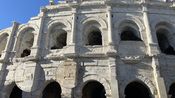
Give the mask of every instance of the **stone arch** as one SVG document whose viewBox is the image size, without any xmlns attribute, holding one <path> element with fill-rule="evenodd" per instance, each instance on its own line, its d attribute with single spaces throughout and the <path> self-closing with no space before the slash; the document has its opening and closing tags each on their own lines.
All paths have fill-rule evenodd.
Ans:
<svg viewBox="0 0 175 98">
<path fill-rule="evenodd" d="M 144 84 L 149 88 L 152 95 L 156 95 L 157 93 L 156 87 L 155 86 L 150 79 L 145 77 L 141 75 L 138 76 L 134 79 L 130 79 L 129 82 L 128 80 L 124 87 L 126 87 L 127 84 L 133 81 L 137 81 L 143 83 Z"/>
<path fill-rule="evenodd" d="M 144 23 L 139 19 L 135 17 L 128 16 L 128 17 L 121 18 L 120 20 L 115 21 L 114 28 L 117 30 L 121 29 L 119 28 L 121 24 L 127 21 L 130 21 L 134 23 L 138 26 L 140 32 L 144 31 L 145 29 Z"/>
<path fill-rule="evenodd" d="M 79 91 L 81 94 L 80 96 L 82 96 L 82 91 L 84 86 L 86 86 L 84 85 L 90 81 L 97 81 L 103 85 L 106 91 L 106 96 L 110 96 L 111 94 L 111 88 L 109 82 L 110 81 L 108 81 L 104 78 L 100 76 L 93 74 L 95 75 L 87 75 L 83 78 L 83 82 L 81 82 L 80 87 L 80 89 L 78 89 L 78 93 Z"/>
<path fill-rule="evenodd" d="M 0 31 L 0 37 L 2 34 L 6 34 L 10 35 L 11 34 L 11 30 L 7 29 Z"/>
<path fill-rule="evenodd" d="M 171 20 L 169 18 L 165 17 L 155 17 L 158 19 L 152 18 L 154 19 L 150 20 L 150 26 L 151 30 L 153 33 L 152 34 L 153 40 L 156 44 L 157 43 L 156 30 L 156 25 L 160 23 L 166 23 L 173 24 Z"/>
<path fill-rule="evenodd" d="M 102 32 L 98 29 L 100 28 L 94 27 L 89 28 L 91 29 L 87 29 L 90 31 L 86 31 L 84 32 L 85 34 L 85 45 L 102 45 Z"/>
<path fill-rule="evenodd" d="M 169 23 L 166 21 L 159 21 L 155 26 L 154 25 L 155 31 L 161 28 L 166 29 L 172 34 L 174 34 L 175 33 L 174 30 L 173 32 L 174 28 L 173 24 Z"/>
<path fill-rule="evenodd" d="M 62 91 L 61 86 L 58 82 L 54 81 L 51 82 L 51 81 L 47 83 L 47 86 L 46 84 L 42 91 L 42 95 L 41 93 L 42 98 L 61 98 L 61 95 Z"/>
<path fill-rule="evenodd" d="M 24 31 L 29 28 L 33 28 L 34 30 L 33 34 L 34 32 L 35 36 L 39 31 L 39 27 L 35 24 L 23 24 L 25 25 L 21 25 L 18 29 L 17 33 L 17 37 L 21 35 L 21 33 L 22 35 Z"/>
<path fill-rule="evenodd" d="M 24 57 L 30 55 L 31 49 L 32 45 L 33 47 L 34 39 L 36 34 L 36 30 L 34 30 L 38 27 L 31 25 L 33 26 L 29 25 L 25 25 L 23 26 L 19 29 L 17 33 L 17 37 L 15 49 L 16 53 L 16 57 Z"/>
<path fill-rule="evenodd" d="M 131 82 L 130 82 L 125 86 L 124 95 L 125 93 L 125 98 L 134 98 L 132 97 L 137 98 L 152 98 L 153 97 L 149 88 L 146 84 L 141 81 L 136 80 Z"/>
<path fill-rule="evenodd" d="M 175 83 L 172 83 L 169 87 L 168 94 L 168 98 L 175 98 Z"/>
<path fill-rule="evenodd" d="M 0 33 L 0 58 L 2 54 L 2 53 L 5 49 L 6 48 L 9 36 L 9 34 L 5 32 L 4 33 Z"/>
<path fill-rule="evenodd" d="M 107 27 L 108 29 L 107 24 L 102 18 L 98 17 L 88 17 L 84 19 L 79 23 L 83 24 L 80 26 L 83 26 L 87 23 L 93 21 L 95 21 L 99 23 L 102 29 L 107 29 Z"/>
<path fill-rule="evenodd" d="M 121 32 L 120 36 L 120 40 L 125 41 L 141 41 L 140 34 L 137 30 L 132 27 L 128 26 L 127 26 L 123 27 L 123 29 L 119 32 Z"/>
<path fill-rule="evenodd" d="M 150 24 L 151 28 L 152 31 L 155 32 L 156 32 L 156 28 L 155 28 L 157 24 L 161 23 L 165 23 L 172 24 L 172 22 L 169 18 L 163 17 L 159 18 L 161 19 L 156 19 L 152 20 Z"/>
<path fill-rule="evenodd" d="M 81 25 L 82 24 L 80 28 L 81 30 L 79 31 L 83 32 L 82 38 L 84 43 L 82 44 L 85 45 L 103 45 L 104 43 L 104 39 L 103 41 L 104 37 L 103 36 L 105 31 L 103 30 L 107 29 L 107 27 L 105 21 L 101 19 L 97 19 L 93 17 L 89 17 L 91 18 L 87 18 L 81 21 Z"/>
<path fill-rule="evenodd" d="M 175 49 L 174 51 L 175 47 L 175 43 L 174 40 L 175 42 L 175 38 L 174 34 L 175 36 L 174 29 L 175 29 L 172 24 L 162 21 L 155 25 L 155 29 L 157 41 L 159 45 L 159 50 L 160 48 L 161 52 L 169 55 L 175 55 Z"/>
<path fill-rule="evenodd" d="M 44 83 L 44 84 L 40 90 L 41 95 L 42 93 L 42 92 L 46 86 L 50 83 L 54 82 L 56 81 L 52 79 L 50 80 L 46 80 Z"/>
<path fill-rule="evenodd" d="M 46 38 L 46 46 L 48 49 L 52 49 L 52 47 L 54 48 L 54 46 L 58 47 L 54 49 L 60 49 L 61 49 L 69 43 L 67 41 L 68 33 L 70 33 L 72 27 L 70 23 L 68 22 L 70 21 L 64 20 L 65 21 L 61 20 L 54 20 L 56 21 L 51 21 L 48 23 L 47 32 L 48 32 Z M 59 39 L 57 40 L 61 39 L 57 37 L 61 37 L 59 36 L 63 35 L 62 39 L 63 37 L 63 39 L 59 41 L 56 40 Z M 55 38 L 54 40 L 51 38 Z M 53 45 L 51 44 L 56 43 Z M 54 37 L 51 36 L 53 35 Z M 55 40 L 57 41 L 54 41 Z"/>
<path fill-rule="evenodd" d="M 63 20 L 60 19 L 58 20 L 53 20 L 49 22 L 47 27 L 47 31 L 49 34 L 51 30 L 55 25 L 62 24 L 64 25 L 64 28 L 62 28 L 66 31 L 71 31 L 72 26 L 70 22 L 69 21 L 64 19 L 65 20 L 61 19 Z"/>
<path fill-rule="evenodd" d="M 60 85 L 61 89 L 61 94 L 63 91 L 62 92 L 63 88 L 59 81 L 53 80 L 55 79 L 49 79 L 51 80 L 46 80 L 44 84 L 38 91 L 34 92 L 36 94 L 40 97 L 38 98 L 42 98 L 44 89 L 50 84 L 54 82 L 58 83 Z"/>
<path fill-rule="evenodd" d="M 7 33 L 1 33 L 0 36 L 9 36 L 9 34 Z"/>
<path fill-rule="evenodd" d="M 54 32 L 50 33 L 49 40 L 50 38 L 49 43 L 50 50 L 51 49 L 61 49 L 65 46 L 67 45 L 67 32 L 63 30 L 59 30 L 58 32 Z"/>
<path fill-rule="evenodd" d="M 14 83 L 16 82 L 11 82 L 5 85 L 4 86 L 2 92 L 4 94 L 5 98 L 22 98 L 22 93 L 23 91 Z"/>
<path fill-rule="evenodd" d="M 15 85 L 13 88 L 9 98 L 22 98 L 22 90 Z"/>
<path fill-rule="evenodd" d="M 106 92 L 104 86 L 99 82 L 94 80 L 90 80 L 86 82 L 85 81 L 82 91 L 82 98 L 106 98 Z"/>
<path fill-rule="evenodd" d="M 115 29 L 119 32 L 119 36 L 120 36 L 122 40 L 122 34 L 125 33 L 130 32 L 127 34 L 132 33 L 132 37 L 131 36 L 128 38 L 132 38 L 133 37 L 133 40 L 138 40 L 139 42 L 142 38 L 142 32 L 145 28 L 141 21 L 137 19 L 133 18 L 125 18 L 127 19 L 122 19 L 118 21 L 119 22 L 114 25 Z"/>
</svg>

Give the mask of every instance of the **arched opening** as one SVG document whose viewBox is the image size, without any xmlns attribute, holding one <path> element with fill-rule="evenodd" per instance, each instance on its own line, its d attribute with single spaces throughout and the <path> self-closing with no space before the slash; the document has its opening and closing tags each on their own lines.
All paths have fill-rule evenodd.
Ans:
<svg viewBox="0 0 175 98">
<path fill-rule="evenodd" d="M 137 30 L 136 30 L 133 28 L 129 27 L 125 27 L 125 29 L 124 27 L 121 33 L 121 40 L 124 41 L 141 41 L 140 37 L 138 35 Z"/>
<path fill-rule="evenodd" d="M 170 87 L 169 91 L 168 95 L 169 93 L 169 98 L 175 98 L 175 83 L 173 83 Z"/>
<path fill-rule="evenodd" d="M 82 94 L 82 98 L 106 98 L 105 94 L 106 94 L 104 86 L 100 83 L 96 81 L 91 81 L 87 83 L 83 88 Z"/>
<path fill-rule="evenodd" d="M 18 37 L 16 49 L 17 53 L 16 51 L 16 57 L 22 57 L 22 58 L 30 55 L 31 51 L 31 47 L 33 46 L 34 38 L 34 29 L 32 28 L 28 28 L 26 29 L 21 32 L 20 33 Z"/>
<path fill-rule="evenodd" d="M 101 31 L 99 29 L 95 28 L 96 29 L 93 29 L 89 32 L 87 37 L 87 41 L 86 45 L 102 45 L 102 38 Z"/>
<path fill-rule="evenodd" d="M 133 82 L 129 84 L 128 84 L 125 89 L 125 98 L 151 98 L 151 95 L 149 89 L 144 85 L 138 82 Z"/>
<path fill-rule="evenodd" d="M 61 91 L 62 93 L 61 88 L 59 84 L 60 83 L 55 82 L 51 82 L 53 83 L 48 84 L 45 88 L 42 94 L 42 98 L 61 98 Z"/>
<path fill-rule="evenodd" d="M 57 34 L 53 35 L 55 34 L 52 35 L 53 37 L 51 49 L 61 49 L 68 44 L 66 43 L 67 39 L 67 34 L 64 30 L 62 33 L 58 35 Z M 55 37 L 54 38 L 54 36 L 55 36 Z"/>
<path fill-rule="evenodd" d="M 161 52 L 169 55 L 175 55 L 175 53 L 174 48 L 170 45 L 167 34 L 169 33 L 168 30 L 164 29 L 159 29 L 159 31 L 158 29 L 156 33 L 158 41 L 158 42 Z"/>
<path fill-rule="evenodd" d="M 0 58 L 2 54 L 2 53 L 4 50 L 7 44 L 8 36 L 10 36 L 6 33 L 2 34 L 1 33 L 0 40 Z"/>
<path fill-rule="evenodd" d="M 22 98 L 22 90 L 20 90 L 17 86 L 13 86 L 15 87 L 12 89 L 11 95 L 10 93 L 10 98 Z"/>
</svg>

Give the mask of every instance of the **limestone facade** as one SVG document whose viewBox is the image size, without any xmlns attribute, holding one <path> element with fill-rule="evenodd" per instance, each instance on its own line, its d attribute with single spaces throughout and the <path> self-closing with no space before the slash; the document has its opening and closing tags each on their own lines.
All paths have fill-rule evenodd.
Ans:
<svg viewBox="0 0 175 98">
<path fill-rule="evenodd" d="M 141 0 L 83 0 L 81 1 L 59 1 L 59 3 L 42 7 L 38 16 L 32 18 L 25 24 L 13 23 L 12 27 L 7 28 L 0 31 L 0 98 L 95 98 L 93 97 L 89 97 L 87 92 L 92 93 L 94 87 L 98 88 L 102 87 L 104 94 L 103 98 L 132 98 L 129 94 L 133 94 L 132 90 L 143 89 L 149 94 L 149 98 L 174 98 L 175 88 L 175 24 L 175 9 L 174 2 L 170 1 L 156 0 L 151 0 L 147 1 Z M 50 96 L 47 90 L 53 82 L 52 90 L 56 84 L 60 95 L 59 97 L 44 97 L 45 95 Z M 93 85 L 92 87 L 86 85 Z"/>
</svg>

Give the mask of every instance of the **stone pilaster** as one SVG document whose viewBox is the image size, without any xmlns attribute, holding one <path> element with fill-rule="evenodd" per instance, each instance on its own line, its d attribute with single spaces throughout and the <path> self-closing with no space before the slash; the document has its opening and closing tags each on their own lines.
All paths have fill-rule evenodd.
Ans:
<svg viewBox="0 0 175 98">
<path fill-rule="evenodd" d="M 158 92 L 158 97 L 161 98 L 167 98 L 166 90 L 165 85 L 165 83 L 163 77 L 160 76 L 159 63 L 158 58 L 156 57 L 158 53 L 158 47 L 157 49 L 158 45 L 155 43 L 154 43 L 153 39 L 153 35 L 151 31 L 151 28 L 149 22 L 148 11 L 146 3 L 144 1 L 143 6 L 143 19 L 145 24 L 146 32 L 148 43 L 148 53 L 150 57 L 151 55 L 152 59 L 152 64 L 154 76 L 157 90 Z"/>
<path fill-rule="evenodd" d="M 10 35 L 9 36 L 5 49 L 2 53 L 1 59 L 2 57 L 3 59 L 3 60 L 7 61 L 9 58 L 11 52 L 14 46 L 14 45 L 16 34 L 17 28 L 18 30 L 19 23 L 15 22 L 13 22 L 13 24 Z"/>
<path fill-rule="evenodd" d="M 15 37 L 13 36 L 16 36 L 16 31 L 18 27 L 19 24 L 15 22 L 13 22 L 13 25 L 11 30 L 11 34 L 9 36 L 6 47 L 2 54 L 0 66 L 0 86 L 3 85 L 3 81 L 4 83 L 6 76 L 5 78 L 6 75 L 5 74 L 7 73 L 7 69 L 6 69 L 8 61 L 9 63 L 10 61 L 9 62 L 10 58 L 13 58 L 11 57 L 10 56 L 14 43 Z"/>
<path fill-rule="evenodd" d="M 37 58 L 42 58 L 39 56 L 43 56 L 41 54 L 43 50 L 42 48 L 44 47 L 40 47 L 43 45 L 41 45 L 42 43 L 43 29 L 44 24 L 45 14 L 46 9 L 44 8 L 42 8 L 41 11 L 40 15 L 38 16 L 39 18 L 38 22 L 39 24 L 39 29 L 35 31 L 34 38 L 33 46 L 31 48 L 31 55 L 29 56 Z"/>
<path fill-rule="evenodd" d="M 168 98 L 166 93 L 166 89 L 165 84 L 163 77 L 160 76 L 160 69 L 159 62 L 157 57 L 152 57 L 152 64 L 154 76 L 157 90 L 158 90 L 158 98 Z"/>
<path fill-rule="evenodd" d="M 77 17 L 76 10 L 78 9 L 74 8 L 73 7 L 72 14 L 72 26 L 71 39 L 71 43 L 69 43 L 74 45 L 75 44 L 76 34 L 76 25 Z"/>
<path fill-rule="evenodd" d="M 15 38 L 17 29 L 18 29 L 19 24 L 17 22 L 13 22 L 13 24 L 10 35 L 9 36 L 5 49 L 2 54 L 2 56 L 0 66 L 0 98 L 8 98 L 8 97 L 7 93 L 2 90 L 6 89 L 4 88 L 4 84 L 6 80 L 6 78 L 8 71 L 7 69 L 8 63 L 9 62 L 12 60 L 9 58 L 13 58 L 11 56 L 11 52 L 14 46 Z"/>
<path fill-rule="evenodd" d="M 114 48 L 113 37 L 112 39 L 113 34 L 113 30 L 112 21 L 112 17 L 111 13 L 112 9 L 111 6 L 107 6 L 107 16 L 108 20 L 107 18 L 108 22 L 108 49 L 107 54 L 115 54 L 116 52 L 116 50 Z"/>
<path fill-rule="evenodd" d="M 67 50 L 68 50 L 66 54 L 66 56 L 74 56 L 76 52 L 76 34 L 77 30 L 76 27 L 77 23 L 76 25 L 77 21 L 77 9 L 76 8 L 72 8 L 72 25 L 71 32 L 70 37 L 71 35 L 70 39 L 70 43 L 68 43 L 68 47 L 69 46 Z"/>
<path fill-rule="evenodd" d="M 111 16 L 112 18 L 111 13 L 112 8 L 109 6 L 108 5 L 107 9 L 108 23 L 108 44 L 111 45 L 113 44 L 112 37 L 112 21 Z"/>
<path fill-rule="evenodd" d="M 157 45 L 158 47 L 157 42 L 156 44 L 153 40 L 153 36 L 149 22 L 148 12 L 147 5 L 145 4 L 143 4 L 143 19 L 145 26 L 145 31 L 146 31 L 148 46 L 147 44 L 148 48 L 148 55 L 153 56 L 151 55 L 155 55 L 159 53 L 158 50 Z"/>
<path fill-rule="evenodd" d="M 116 69 L 116 59 L 113 57 L 109 57 L 109 67 L 110 73 L 111 85 L 111 89 L 112 97 L 110 98 L 119 98 L 119 92 L 118 83 Z"/>
<path fill-rule="evenodd" d="M 71 98 L 72 94 L 71 95 L 72 89 L 70 88 L 65 88 L 67 89 L 64 88 L 63 92 L 62 90 L 62 94 L 61 98 Z"/>
</svg>

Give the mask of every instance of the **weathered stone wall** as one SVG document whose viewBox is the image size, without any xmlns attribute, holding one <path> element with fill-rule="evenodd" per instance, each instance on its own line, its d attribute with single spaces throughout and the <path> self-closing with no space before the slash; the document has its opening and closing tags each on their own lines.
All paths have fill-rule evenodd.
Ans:
<svg viewBox="0 0 175 98">
<path fill-rule="evenodd" d="M 42 98 L 43 92 L 49 84 L 56 81 L 61 87 L 61 98 L 82 98 L 83 87 L 91 81 L 96 81 L 100 83 L 104 86 L 106 98 L 125 98 L 125 89 L 127 85 L 133 82 L 137 82 L 143 84 L 149 91 L 152 98 L 167 98 L 168 93 L 170 86 L 175 80 L 175 70 L 174 72 L 175 64 L 174 55 L 168 55 L 161 52 L 159 45 L 158 39 L 156 35 L 156 31 L 161 28 L 168 29 L 168 39 L 171 46 L 175 48 L 175 39 L 174 32 L 175 28 L 174 5 L 170 2 L 153 1 L 145 2 L 140 0 L 134 1 L 120 1 L 81 1 L 65 3 L 65 2 L 55 5 L 51 5 L 41 8 L 41 12 L 37 16 L 32 18 L 27 24 L 21 24 L 14 22 L 12 27 L 0 31 L 0 98 L 11 98 L 10 95 L 15 85 L 22 91 L 22 98 Z M 102 45 L 87 45 L 89 31 L 93 29 L 95 31 L 98 29 L 101 33 Z M 121 40 L 121 35 L 127 26 L 136 30 L 135 35 L 140 38 L 140 41 L 127 41 Z M 65 32 L 67 33 L 66 44 L 63 48 L 55 49 L 50 48 L 55 44 L 58 35 Z"/>
</svg>

